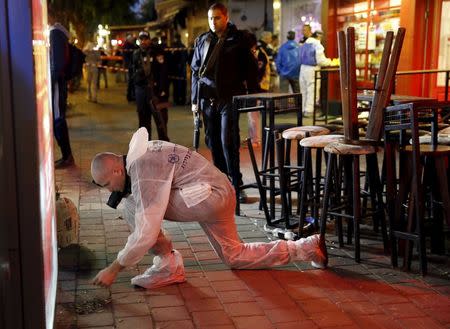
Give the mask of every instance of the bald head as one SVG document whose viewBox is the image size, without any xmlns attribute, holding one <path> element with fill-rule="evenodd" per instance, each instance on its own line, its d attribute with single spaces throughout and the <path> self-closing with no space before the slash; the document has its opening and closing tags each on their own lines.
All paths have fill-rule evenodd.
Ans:
<svg viewBox="0 0 450 329">
<path fill-rule="evenodd" d="M 113 191 L 124 189 L 123 188 L 125 180 L 125 170 L 122 158 L 123 156 L 108 152 L 104 152 L 96 155 L 93 159 L 91 163 L 91 173 L 92 177 L 97 184 L 110 190 Z"/>
</svg>

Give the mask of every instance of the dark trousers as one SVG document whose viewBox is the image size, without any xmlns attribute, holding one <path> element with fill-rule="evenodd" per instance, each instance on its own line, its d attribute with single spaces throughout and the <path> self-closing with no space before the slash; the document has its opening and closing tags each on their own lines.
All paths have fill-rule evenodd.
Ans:
<svg viewBox="0 0 450 329">
<path fill-rule="evenodd" d="M 239 148 L 240 144 L 239 127 L 239 119 L 237 111 L 233 111 L 231 102 L 218 101 L 213 103 L 208 100 L 201 100 L 205 130 L 205 143 L 211 151 L 214 165 L 220 170 L 231 178 L 233 184 L 236 188 L 242 185 L 242 175 L 239 169 Z"/>
<path fill-rule="evenodd" d="M 280 77 L 280 90 L 283 92 L 288 92 L 289 87 L 288 84 L 290 85 L 293 93 L 300 93 L 300 88 L 299 79 L 283 77 Z"/>
<path fill-rule="evenodd" d="M 158 106 L 156 106 L 158 111 L 159 111 L 163 120 L 164 126 L 165 126 L 165 130 L 168 131 L 167 127 L 168 125 L 168 108 L 164 107 L 165 108 L 161 108 Z M 169 102 L 168 101 L 168 96 L 160 96 L 159 98 L 158 96 L 158 101 L 160 104 Z"/>
<path fill-rule="evenodd" d="M 173 82 L 173 95 L 174 103 L 178 105 L 185 105 L 186 103 L 186 87 L 187 85 L 186 80 L 174 79 Z"/>
<path fill-rule="evenodd" d="M 147 129 L 149 136 L 149 141 L 151 138 L 151 117 L 153 116 L 157 130 L 159 140 L 169 141 L 167 134 L 167 127 L 164 122 L 164 120 L 160 112 L 155 109 L 152 102 L 152 92 L 150 88 L 146 86 L 135 86 L 135 92 L 139 125 L 139 127 L 144 127 Z"/>
<path fill-rule="evenodd" d="M 298 78 L 296 79 L 288 79 L 289 83 L 291 86 L 293 93 L 300 93 L 300 89 L 299 80 Z"/>
<path fill-rule="evenodd" d="M 102 77 L 103 76 L 105 88 L 108 88 L 107 73 L 107 72 L 106 68 L 100 68 L 98 69 L 97 86 L 99 90 L 100 88 L 100 81 Z"/>
<path fill-rule="evenodd" d="M 73 154 L 72 153 L 70 143 L 68 128 L 66 120 L 67 102 L 67 81 L 63 78 L 59 78 L 56 82 L 52 81 L 52 101 L 53 123 L 53 127 L 54 135 L 58 145 L 60 148 L 63 159 L 66 159 Z M 56 99 L 59 101 L 55 104 Z"/>
<path fill-rule="evenodd" d="M 128 74 L 127 79 L 127 94 L 126 96 L 128 101 L 134 101 L 135 99 L 135 89 L 134 82 L 133 80 L 131 71 L 130 70 L 126 73 Z"/>
</svg>

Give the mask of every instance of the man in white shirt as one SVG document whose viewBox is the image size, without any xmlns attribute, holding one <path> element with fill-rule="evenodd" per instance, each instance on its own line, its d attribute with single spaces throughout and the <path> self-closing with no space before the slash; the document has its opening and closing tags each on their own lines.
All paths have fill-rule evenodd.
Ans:
<svg viewBox="0 0 450 329">
<path fill-rule="evenodd" d="M 332 59 L 325 57 L 324 48 L 321 43 L 321 39 L 323 34 L 321 31 L 315 31 L 312 36 L 306 39 L 304 43 L 300 48 L 300 60 L 301 64 L 299 77 L 300 87 L 300 91 L 302 95 L 302 105 L 303 115 L 306 117 L 312 117 L 314 110 L 314 104 L 319 100 L 320 88 L 320 80 L 318 80 L 316 87 L 316 99 L 314 99 L 314 88 L 315 72 L 323 66 L 330 66 L 332 63 Z"/>
</svg>

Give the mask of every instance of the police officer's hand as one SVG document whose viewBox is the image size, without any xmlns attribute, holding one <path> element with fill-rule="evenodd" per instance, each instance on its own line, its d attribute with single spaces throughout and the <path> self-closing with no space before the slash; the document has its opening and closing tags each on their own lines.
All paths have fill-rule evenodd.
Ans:
<svg viewBox="0 0 450 329">
<path fill-rule="evenodd" d="M 198 105 L 196 104 L 192 104 L 192 111 L 194 114 L 198 112 Z"/>
</svg>

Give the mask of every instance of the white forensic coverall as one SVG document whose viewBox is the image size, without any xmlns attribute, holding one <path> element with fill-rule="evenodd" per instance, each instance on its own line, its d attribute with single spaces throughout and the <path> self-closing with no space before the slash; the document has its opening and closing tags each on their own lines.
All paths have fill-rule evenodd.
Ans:
<svg viewBox="0 0 450 329">
<path fill-rule="evenodd" d="M 131 178 L 132 194 L 125 199 L 125 209 L 128 209 L 128 214 L 132 214 L 134 205 L 134 228 L 125 246 L 118 254 L 117 259 L 122 266 L 132 266 L 138 263 L 150 248 L 155 254 L 164 256 L 171 248 L 171 242 L 164 235 L 161 229 L 162 219 L 182 222 L 197 221 L 205 231 L 215 250 L 224 262 L 232 268 L 264 268 L 299 260 L 311 260 L 316 250 L 316 244 L 306 238 L 301 249 L 298 242 L 281 240 L 264 243 L 242 243 L 238 236 L 234 219 L 235 203 L 235 192 L 227 177 L 211 163 L 199 154 L 183 146 L 163 141 L 149 141 L 146 129 L 141 127 L 133 136 L 127 156 L 126 169 Z"/>
<path fill-rule="evenodd" d="M 305 43 L 312 43 L 315 48 L 316 66 L 312 66 L 304 64 L 301 65 L 300 70 L 299 78 L 300 86 L 300 91 L 302 95 L 302 104 L 303 114 L 312 115 L 314 110 L 314 102 L 317 102 L 320 96 L 320 81 L 317 82 L 316 93 L 316 99 L 314 99 L 314 87 L 315 71 L 320 69 L 321 66 L 331 66 L 332 60 L 326 57 L 324 53 L 324 48 L 320 41 L 313 37 L 309 37 Z"/>
</svg>

